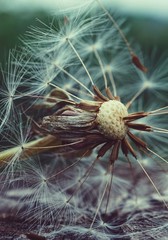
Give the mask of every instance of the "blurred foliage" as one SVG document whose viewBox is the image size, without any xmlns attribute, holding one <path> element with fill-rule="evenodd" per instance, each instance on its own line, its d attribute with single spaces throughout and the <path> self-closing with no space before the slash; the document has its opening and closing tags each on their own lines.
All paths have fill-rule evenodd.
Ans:
<svg viewBox="0 0 168 240">
<path fill-rule="evenodd" d="M 129 18 L 129 20 L 131 23 L 132 28 L 131 29 L 131 36 L 135 37 L 134 38 L 134 41 L 136 41 L 143 47 L 151 49 L 151 48 L 156 47 L 157 47 L 160 52 L 163 52 L 168 49 L 168 21 L 158 20 L 158 19 L 143 17 L 135 17 L 133 18 Z"/>
<path fill-rule="evenodd" d="M 7 60 L 9 49 L 13 48 L 19 44 L 19 37 L 23 37 L 26 31 L 28 31 L 30 26 L 35 26 L 39 25 L 38 19 L 45 22 L 49 23 L 52 18 L 47 12 L 23 12 L 13 13 L 0 13 L 0 63 L 3 65 L 6 60 Z M 131 24 L 131 29 L 130 34 L 135 43 L 139 43 L 142 49 L 149 49 L 153 47 L 157 46 L 160 52 L 163 52 L 168 49 L 168 22 L 160 21 L 153 19 L 145 17 L 141 17 L 128 17 L 128 20 Z"/>
<path fill-rule="evenodd" d="M 42 21 L 46 21 L 48 18 L 48 14 L 43 12 L 36 12 L 31 13 L 23 12 L 21 13 L 0 13 L 0 61 L 2 64 L 7 60 L 9 49 L 15 48 L 16 46 L 20 44 L 20 42 L 19 38 L 22 38 L 26 31 L 28 31 L 30 27 L 39 24 L 37 20 L 38 18 Z"/>
</svg>

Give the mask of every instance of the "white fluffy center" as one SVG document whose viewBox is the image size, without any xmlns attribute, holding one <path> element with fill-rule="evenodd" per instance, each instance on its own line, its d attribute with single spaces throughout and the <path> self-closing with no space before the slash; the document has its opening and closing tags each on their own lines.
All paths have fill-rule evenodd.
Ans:
<svg viewBox="0 0 168 240">
<path fill-rule="evenodd" d="M 107 137 L 112 139 L 115 140 L 122 140 L 125 136 L 127 132 L 128 128 L 125 124 L 123 118 L 129 115 L 126 107 L 120 102 L 116 100 L 110 100 L 105 102 L 104 102 L 99 109 L 99 113 L 97 115 L 97 119 L 98 127 L 99 131 Z"/>
</svg>

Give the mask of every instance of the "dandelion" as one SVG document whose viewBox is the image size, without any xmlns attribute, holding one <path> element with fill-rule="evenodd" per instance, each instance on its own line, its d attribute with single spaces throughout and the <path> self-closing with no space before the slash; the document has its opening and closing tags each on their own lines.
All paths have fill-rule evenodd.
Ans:
<svg viewBox="0 0 168 240">
<path fill-rule="evenodd" d="M 165 66 L 156 68 L 150 72 L 150 67 L 134 53 L 125 35 L 114 18 L 101 2 L 96 0 L 99 4 L 102 14 L 98 17 L 90 17 L 89 13 L 83 15 L 79 12 L 68 14 L 62 20 L 57 29 L 52 25 L 43 29 L 33 29 L 33 32 L 28 34 L 32 39 L 26 41 L 23 49 L 28 57 L 28 61 L 22 59 L 19 66 L 24 65 L 24 69 L 28 76 L 28 80 L 21 78 L 21 85 L 24 90 L 24 94 L 14 91 L 14 96 L 26 98 L 26 107 L 24 111 L 25 121 L 15 119 L 19 126 L 19 130 L 8 123 L 3 130 L 3 141 L 12 142 L 13 146 L 0 152 L 0 158 L 1 162 L 5 161 L 8 167 L 4 170 L 7 175 L 5 181 L 11 179 L 12 184 L 17 183 L 19 188 L 27 189 L 20 198 L 21 205 L 19 212 L 29 222 L 38 222 L 43 232 L 48 224 L 53 224 L 56 228 L 50 233 L 51 239 L 56 233 L 59 237 L 67 234 L 75 238 L 102 239 L 111 239 L 111 237 L 127 237 L 128 232 L 132 237 L 137 234 L 127 231 L 132 214 L 137 211 L 145 211 L 151 207 L 151 202 L 157 199 L 168 209 L 166 193 L 158 184 L 156 174 L 163 174 L 163 168 L 167 169 L 166 150 L 167 122 L 166 118 L 168 110 L 165 98 L 165 89 L 156 80 L 164 81 L 168 78 Z M 124 216 L 123 222 L 113 226 L 114 216 L 118 219 L 120 215 Z M 133 82 L 130 76 L 132 70 L 138 79 Z M 151 102 L 155 95 L 159 96 L 156 102 Z M 123 52 L 121 46 L 125 46 Z M 162 104 L 158 104 L 159 98 Z M 6 119 L 10 119 L 9 114 Z M 34 154 L 39 156 L 34 158 Z"/>
</svg>

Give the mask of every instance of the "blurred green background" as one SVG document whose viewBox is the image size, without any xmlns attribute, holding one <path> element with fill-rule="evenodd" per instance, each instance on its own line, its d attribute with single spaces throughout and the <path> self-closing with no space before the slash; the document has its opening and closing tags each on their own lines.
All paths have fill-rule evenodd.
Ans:
<svg viewBox="0 0 168 240">
<path fill-rule="evenodd" d="M 21 9 L 17 9 L 11 10 L 13 9 L 7 7 L 1 8 L 2 4 L 1 0 L 0 1 L 0 63 L 3 65 L 7 60 L 9 49 L 13 48 L 19 44 L 19 38 L 24 36 L 27 30 L 28 31 L 30 26 L 34 26 L 39 24 L 38 19 L 43 21 L 49 23 L 52 18 L 53 18 L 53 14 L 57 15 L 56 11 L 49 11 L 48 9 L 44 10 L 44 8 L 33 8 L 33 6 L 28 9 L 23 7 L 23 5 Z M 127 14 L 122 12 L 122 16 L 124 13 L 130 24 L 131 28 L 129 33 L 130 35 L 130 39 L 134 39 L 134 43 L 139 43 L 142 49 L 150 49 L 157 46 L 158 49 L 161 53 L 166 51 L 168 48 L 168 18 L 159 18 L 154 15 L 150 14 L 148 15 L 141 12 L 134 14 Z"/>
<path fill-rule="evenodd" d="M 15 48 L 17 45 L 21 44 L 20 42 L 20 38 L 23 38 L 25 33 L 29 30 L 30 26 L 34 26 L 38 24 L 37 18 L 38 19 L 45 21 L 49 18 L 49 14 L 46 12 L 36 11 L 38 12 L 29 12 L 31 11 L 26 12 L 22 11 L 24 12 L 0 12 L 0 61 L 3 65 L 7 59 L 9 51 L 9 49 Z"/>
</svg>

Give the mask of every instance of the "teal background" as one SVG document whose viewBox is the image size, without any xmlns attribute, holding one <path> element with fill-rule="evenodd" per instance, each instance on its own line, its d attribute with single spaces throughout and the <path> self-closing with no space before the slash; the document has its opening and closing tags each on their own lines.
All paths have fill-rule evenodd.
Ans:
<svg viewBox="0 0 168 240">
<path fill-rule="evenodd" d="M 30 26 L 34 26 L 39 24 L 38 19 L 47 23 L 50 23 L 50 21 L 53 17 L 48 12 L 40 11 L 28 11 L 24 11 L 16 12 L 7 11 L 3 12 L 0 11 L 0 63 L 3 65 L 7 60 L 9 50 L 21 44 L 19 42 L 19 38 L 24 38 L 25 33 L 30 30 Z M 128 20 L 130 27 L 129 37 L 133 40 L 134 43 L 139 43 L 142 49 L 151 49 L 156 46 L 160 52 L 165 52 L 168 48 L 168 19 L 160 20 L 154 16 L 152 17 L 146 17 L 148 16 L 143 17 L 142 14 L 138 16 L 125 16 Z"/>
</svg>

